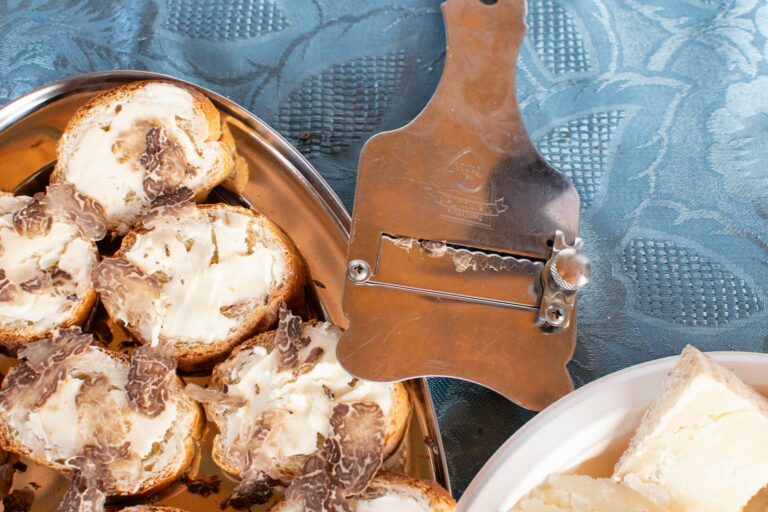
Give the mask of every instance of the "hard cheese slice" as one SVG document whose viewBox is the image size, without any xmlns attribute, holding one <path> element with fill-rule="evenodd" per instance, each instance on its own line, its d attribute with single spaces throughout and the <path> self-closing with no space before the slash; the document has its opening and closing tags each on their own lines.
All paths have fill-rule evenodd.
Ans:
<svg viewBox="0 0 768 512">
<path fill-rule="evenodd" d="M 741 512 L 753 496 L 768 483 L 768 401 L 731 372 L 720 366 L 690 345 L 684 350 L 678 363 L 666 382 L 664 389 L 646 413 L 628 448 L 615 468 L 614 479 L 628 485 L 670 510 L 687 510 L 699 512 Z"/>
<path fill-rule="evenodd" d="M 522 500 L 511 512 L 559 512 L 563 511 L 576 512 L 665 512 L 665 509 L 628 487 L 614 482 L 609 479 L 595 479 L 587 476 L 571 475 L 553 475 L 548 479 L 547 483 L 536 490 L 528 497 Z"/>
</svg>

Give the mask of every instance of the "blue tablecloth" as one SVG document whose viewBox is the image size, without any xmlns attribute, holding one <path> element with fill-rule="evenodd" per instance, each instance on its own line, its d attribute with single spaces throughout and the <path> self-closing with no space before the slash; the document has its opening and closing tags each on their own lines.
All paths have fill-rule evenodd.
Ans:
<svg viewBox="0 0 768 512">
<path fill-rule="evenodd" d="M 524 119 L 541 153 L 573 180 L 582 198 L 582 232 L 594 269 L 593 281 L 580 298 L 578 349 L 570 368 L 578 385 L 637 362 L 678 353 L 687 342 L 706 350 L 768 350 L 768 7 L 765 0 L 529 0 L 529 30 L 522 54 L 518 81 Z M 439 78 L 444 54 L 444 31 L 438 0 L 143 0 L 112 2 L 97 0 L 0 0 L 0 105 L 51 81 L 78 73 L 119 68 L 146 69 L 175 75 L 218 91 L 253 111 L 292 140 L 351 207 L 359 149 L 369 135 L 404 124 L 426 104 Z M 437 378 L 431 382 L 449 458 L 454 489 L 459 495 L 494 449 L 533 415 L 476 386 Z"/>
</svg>

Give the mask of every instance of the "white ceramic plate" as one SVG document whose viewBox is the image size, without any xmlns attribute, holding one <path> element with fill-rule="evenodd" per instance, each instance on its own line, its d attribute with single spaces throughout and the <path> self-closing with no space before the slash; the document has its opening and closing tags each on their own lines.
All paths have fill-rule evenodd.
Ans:
<svg viewBox="0 0 768 512">
<path fill-rule="evenodd" d="M 482 468 L 465 493 L 459 504 L 459 512 L 507 512 L 524 496 L 546 479 L 549 474 L 570 471 L 576 468 L 581 472 L 595 476 L 609 476 L 613 465 L 627 444 L 642 415 L 661 389 L 662 383 L 675 364 L 677 357 L 669 357 L 631 367 L 599 379 L 573 392 L 546 409 L 513 435 Z M 708 354 L 719 363 L 732 370 L 747 383 L 764 393 L 768 390 L 768 354 L 737 352 L 716 352 Z"/>
</svg>

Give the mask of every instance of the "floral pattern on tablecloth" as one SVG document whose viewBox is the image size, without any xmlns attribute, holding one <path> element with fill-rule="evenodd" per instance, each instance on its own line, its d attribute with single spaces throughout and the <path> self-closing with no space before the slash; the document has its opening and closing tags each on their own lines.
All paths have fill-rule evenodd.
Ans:
<svg viewBox="0 0 768 512">
<path fill-rule="evenodd" d="M 765 0 L 529 0 L 529 26 L 518 72 L 519 95 L 526 124 L 541 153 L 573 180 L 582 198 L 582 232 L 594 269 L 593 281 L 580 299 L 579 342 L 570 369 L 578 385 L 637 362 L 677 353 L 689 342 L 707 350 L 768 351 L 768 6 Z M 135 0 L 127 3 L 96 0 L 6 0 L 0 3 L 0 105 L 60 77 L 96 70 L 136 68 L 168 73 L 203 85 L 234 99 L 283 132 L 317 167 L 349 206 L 352 202 L 359 149 L 371 134 L 403 125 L 423 107 L 437 84 L 444 54 L 444 33 L 438 0 Z M 505 438 L 533 416 L 483 388 L 445 379 L 431 381 L 456 493 L 460 494 L 486 459 Z"/>
</svg>

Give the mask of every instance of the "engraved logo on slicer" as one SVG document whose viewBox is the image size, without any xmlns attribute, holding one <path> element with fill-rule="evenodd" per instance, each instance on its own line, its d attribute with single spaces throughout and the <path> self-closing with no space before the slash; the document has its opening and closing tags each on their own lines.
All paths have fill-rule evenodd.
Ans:
<svg viewBox="0 0 768 512">
<path fill-rule="evenodd" d="M 481 191 L 485 184 L 485 181 L 481 163 L 475 154 L 468 149 L 466 149 L 450 162 L 447 170 L 449 175 L 455 183 L 457 188 L 469 193 L 476 193 Z"/>
<path fill-rule="evenodd" d="M 478 156 L 469 149 L 464 149 L 448 165 L 445 173 L 438 174 L 432 184 L 427 186 L 427 191 L 430 196 L 441 208 L 440 218 L 451 221 L 490 229 L 494 228 L 496 218 L 508 209 L 504 197 L 496 197 L 495 188 L 490 171 L 483 163 Z M 438 179 L 442 182 L 437 184 Z"/>
</svg>

